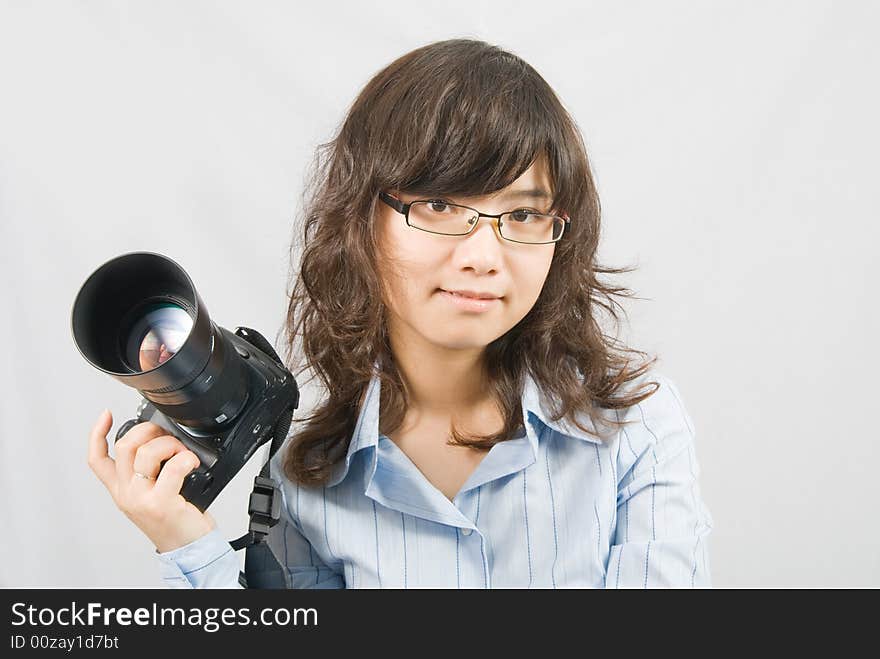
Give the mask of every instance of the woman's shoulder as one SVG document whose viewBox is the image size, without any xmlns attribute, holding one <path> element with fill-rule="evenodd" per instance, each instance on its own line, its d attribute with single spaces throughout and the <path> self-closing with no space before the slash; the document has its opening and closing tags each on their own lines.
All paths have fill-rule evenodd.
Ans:
<svg viewBox="0 0 880 659">
<path fill-rule="evenodd" d="M 615 418 L 632 426 L 643 426 L 652 431 L 669 431 L 679 427 L 690 433 L 694 432 L 694 424 L 685 403 L 685 398 L 676 380 L 665 371 L 652 367 L 635 378 L 623 384 L 615 395 L 616 398 L 638 398 L 646 394 L 648 396 L 629 405 L 615 410 Z"/>
<path fill-rule="evenodd" d="M 625 384 L 626 394 L 651 392 L 648 397 L 627 407 L 615 410 L 616 421 L 623 422 L 618 431 L 618 457 L 620 474 L 628 473 L 637 464 L 653 465 L 683 451 L 691 451 L 696 437 L 696 431 L 693 420 L 686 407 L 682 392 L 675 380 L 664 371 L 652 368 Z"/>
<path fill-rule="evenodd" d="M 621 409 L 621 411 L 626 410 L 627 415 L 639 414 L 643 413 L 653 415 L 661 414 L 669 409 L 678 407 L 682 402 L 682 393 L 675 379 L 666 372 L 655 367 L 650 367 L 643 373 L 622 384 L 613 396 L 618 399 L 641 397 L 648 394 L 641 400 Z"/>
</svg>

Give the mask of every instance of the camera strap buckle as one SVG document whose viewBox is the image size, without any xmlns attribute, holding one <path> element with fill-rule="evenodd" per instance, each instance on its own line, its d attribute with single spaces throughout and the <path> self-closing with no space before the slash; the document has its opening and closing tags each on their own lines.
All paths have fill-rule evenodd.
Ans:
<svg viewBox="0 0 880 659">
<path fill-rule="evenodd" d="M 250 496 L 248 512 L 250 516 L 248 531 L 245 535 L 231 543 L 235 550 L 262 542 L 268 534 L 271 527 L 278 523 L 280 519 L 282 502 L 280 489 L 276 481 L 265 476 L 257 475 L 254 480 L 254 486 Z"/>
<path fill-rule="evenodd" d="M 254 487 L 250 496 L 249 507 L 248 511 L 250 515 L 249 531 L 259 535 L 254 542 L 260 542 L 269 533 L 269 529 L 279 521 L 281 510 L 281 494 L 278 485 L 273 479 L 257 475 L 254 481 Z"/>
</svg>

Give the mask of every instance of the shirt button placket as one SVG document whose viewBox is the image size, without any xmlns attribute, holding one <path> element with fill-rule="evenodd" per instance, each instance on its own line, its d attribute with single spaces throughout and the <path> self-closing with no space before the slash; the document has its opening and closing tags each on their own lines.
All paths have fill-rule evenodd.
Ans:
<svg viewBox="0 0 880 659">
<path fill-rule="evenodd" d="M 490 582 L 489 569 L 487 558 L 483 558 L 482 565 L 485 579 L 486 587 L 491 588 Z M 461 536 L 465 537 L 472 536 L 474 529 L 471 528 L 459 527 L 459 532 Z M 484 540 L 478 533 L 476 537 L 480 539 L 479 551 L 482 553 L 482 549 L 484 545 Z M 459 497 L 457 496 L 453 499 L 453 503 L 461 510 L 460 501 Z M 473 490 L 470 491 L 472 494 Z"/>
</svg>

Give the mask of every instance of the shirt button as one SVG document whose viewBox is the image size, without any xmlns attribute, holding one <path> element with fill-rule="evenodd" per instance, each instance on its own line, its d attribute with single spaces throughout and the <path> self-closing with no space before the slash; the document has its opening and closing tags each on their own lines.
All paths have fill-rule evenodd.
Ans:
<svg viewBox="0 0 880 659">
<path fill-rule="evenodd" d="M 468 528 L 463 528 L 461 531 L 462 534 L 466 536 L 468 536 L 472 533 L 472 529 Z"/>
</svg>

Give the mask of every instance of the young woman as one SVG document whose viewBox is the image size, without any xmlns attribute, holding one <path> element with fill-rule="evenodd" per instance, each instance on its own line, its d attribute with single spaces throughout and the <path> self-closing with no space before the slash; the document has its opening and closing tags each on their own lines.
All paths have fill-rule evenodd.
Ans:
<svg viewBox="0 0 880 659">
<path fill-rule="evenodd" d="M 283 485 L 283 516 L 267 540 L 295 588 L 388 587 L 687 587 L 711 585 L 707 540 L 713 520 L 700 496 L 692 421 L 673 382 L 651 368 L 655 358 L 635 368 L 627 355 L 643 352 L 618 347 L 599 325 L 600 306 L 617 321 L 613 296 L 630 293 L 599 281 L 599 275 L 627 271 L 599 266 L 600 205 L 581 134 L 550 86 L 527 62 L 499 48 L 473 39 L 451 39 L 417 48 L 380 71 L 359 94 L 334 140 L 322 146 L 305 207 L 301 264 L 289 305 L 286 358 L 320 377 L 327 396 L 271 460 L 272 474 Z M 154 482 L 161 461 L 174 454 L 181 480 L 194 456 L 159 429 L 140 424 L 117 443 L 117 465 L 105 455 L 109 416 L 95 425 L 90 463 L 114 484 L 118 503 L 155 543 L 164 579 L 170 587 L 237 587 L 241 560 L 212 518 L 185 502 L 170 503 L 178 481 Z"/>
</svg>

